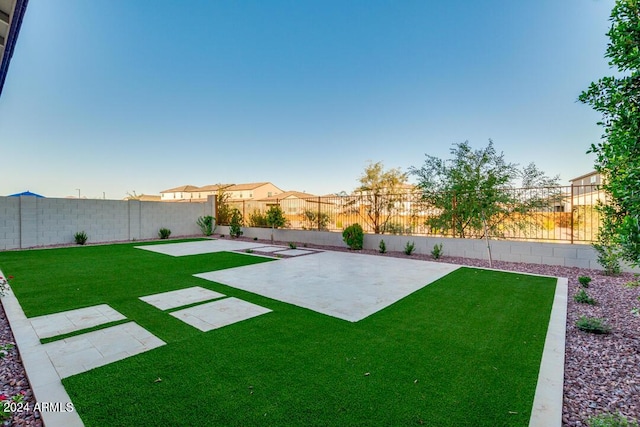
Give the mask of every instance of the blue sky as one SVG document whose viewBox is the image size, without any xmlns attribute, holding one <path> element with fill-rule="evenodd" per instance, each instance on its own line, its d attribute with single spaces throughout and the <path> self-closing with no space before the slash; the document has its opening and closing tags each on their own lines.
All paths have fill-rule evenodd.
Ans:
<svg viewBox="0 0 640 427">
<path fill-rule="evenodd" d="M 604 57 L 612 0 L 460 0 L 218 1 L 30 0 L 0 103 L 0 147 L 3 161 L 0 195 L 29 190 L 51 197 L 81 196 L 120 199 L 130 192 L 153 194 L 175 186 L 270 181 L 283 189 L 319 194 L 353 190 L 368 161 L 382 161 L 387 168 L 421 166 L 426 154 L 448 159 L 452 144 L 468 140 L 475 148 L 485 147 L 490 137 L 508 161 L 524 165 L 533 162 L 549 175 L 559 174 L 563 183 L 593 169 L 593 156 L 585 154 L 590 144 L 600 140 L 599 115 L 575 99 L 592 81 L 612 73 Z"/>
</svg>

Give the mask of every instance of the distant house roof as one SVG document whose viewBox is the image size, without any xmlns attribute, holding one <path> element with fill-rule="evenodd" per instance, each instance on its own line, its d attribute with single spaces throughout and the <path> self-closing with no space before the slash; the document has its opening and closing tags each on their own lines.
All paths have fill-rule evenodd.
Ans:
<svg viewBox="0 0 640 427">
<path fill-rule="evenodd" d="M 164 193 L 186 192 L 198 191 L 199 189 L 200 188 L 192 185 L 183 185 L 185 186 L 178 187 L 171 189 L 165 190 L 160 192 L 161 194 Z"/>
<path fill-rule="evenodd" d="M 224 190 L 231 191 L 239 191 L 252 190 L 271 183 L 267 182 L 259 182 L 257 183 L 235 184 L 228 187 Z"/>
<path fill-rule="evenodd" d="M 217 191 L 220 189 L 225 189 L 234 185 L 235 184 L 215 184 L 213 185 L 207 185 L 199 188 L 199 191 L 205 192 L 208 191 Z"/>
<path fill-rule="evenodd" d="M 586 174 L 570 179 L 569 178 L 569 182 L 572 182 L 580 180 L 594 175 L 598 175 L 600 173 L 596 171 L 593 171 Z"/>
<path fill-rule="evenodd" d="M 0 96 L 2 91 L 18 36 L 27 7 L 28 0 L 17 0 L 13 2 L 0 1 Z"/>
<path fill-rule="evenodd" d="M 139 196 L 137 200 L 142 201 L 161 201 L 161 196 L 159 195 L 147 195 L 143 194 Z"/>
<path fill-rule="evenodd" d="M 258 200 L 258 201 L 263 202 L 267 202 L 279 200 L 289 199 L 296 198 L 300 199 L 315 198 L 319 197 L 312 194 L 295 191 L 288 191 L 276 195 Z"/>
<path fill-rule="evenodd" d="M 25 191 L 25 192 L 13 194 L 8 196 L 8 197 L 12 197 L 29 196 L 40 198 L 44 198 L 44 196 L 29 191 Z"/>
</svg>

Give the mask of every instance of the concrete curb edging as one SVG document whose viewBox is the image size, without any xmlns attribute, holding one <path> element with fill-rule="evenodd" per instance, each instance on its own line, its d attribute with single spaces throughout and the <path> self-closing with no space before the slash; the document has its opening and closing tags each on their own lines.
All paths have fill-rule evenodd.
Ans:
<svg viewBox="0 0 640 427">
<path fill-rule="evenodd" d="M 11 288 L 2 299 L 2 304 L 9 322 L 30 384 L 36 400 L 44 408 L 40 412 L 44 425 L 49 426 L 83 427 L 84 425 L 63 385 L 51 361 L 44 350 L 36 333 L 23 311 Z M 45 403 L 50 410 L 44 410 Z"/>
<path fill-rule="evenodd" d="M 564 373 L 568 284 L 568 278 L 558 278 L 549 324 L 547 332 L 533 404 L 529 427 L 537 427 L 562 426 L 562 418 Z"/>
</svg>

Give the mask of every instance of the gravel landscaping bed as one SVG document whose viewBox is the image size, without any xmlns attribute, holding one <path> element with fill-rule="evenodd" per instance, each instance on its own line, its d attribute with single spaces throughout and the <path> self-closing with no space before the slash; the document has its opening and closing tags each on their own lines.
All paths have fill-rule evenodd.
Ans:
<svg viewBox="0 0 640 427">
<path fill-rule="evenodd" d="M 565 362 L 563 426 L 586 426 L 588 417 L 604 413 L 620 413 L 633 420 L 640 420 L 640 317 L 631 314 L 632 307 L 640 307 L 640 287 L 629 287 L 624 285 L 636 279 L 629 273 L 614 277 L 603 275 L 601 271 L 567 267 L 494 261 L 493 268 L 504 270 L 538 274 L 568 278 L 569 288 Z M 22 392 L 32 408 L 35 403 L 17 349 L 13 348 L 5 357 L 0 358 L 0 393 L 11 396 Z M 600 317 L 606 319 L 611 328 L 611 334 L 597 335 L 581 331 L 574 326 L 580 316 Z M 588 276 L 593 279 L 585 291 L 598 303 L 594 305 L 576 303 L 572 297 L 582 288 L 578 281 L 579 276 Z M 43 426 L 39 414 L 30 411 L 14 415 L 13 426 Z M 0 345 L 15 342 L 3 309 L 0 303 Z M 488 261 L 454 257 L 443 257 L 437 261 L 477 267 L 488 267 Z M 409 256 L 401 252 L 381 254 L 377 251 L 363 250 L 355 252 L 383 256 L 409 258 L 433 261 L 430 255 L 416 254 Z M 308 244 L 309 248 L 350 251 L 342 247 L 323 247 Z M 260 243 L 272 243 L 260 239 Z M 239 238 L 248 242 L 252 239 Z M 286 242 L 273 242 L 286 245 Z"/>
</svg>

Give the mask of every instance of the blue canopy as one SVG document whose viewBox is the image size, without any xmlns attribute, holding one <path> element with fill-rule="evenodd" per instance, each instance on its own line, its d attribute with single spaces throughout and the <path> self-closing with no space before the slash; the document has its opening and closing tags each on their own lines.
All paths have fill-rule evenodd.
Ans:
<svg viewBox="0 0 640 427">
<path fill-rule="evenodd" d="M 9 197 L 10 197 L 31 196 L 39 198 L 44 198 L 44 196 L 28 191 L 25 191 L 25 192 L 13 194 L 8 196 Z"/>
</svg>

